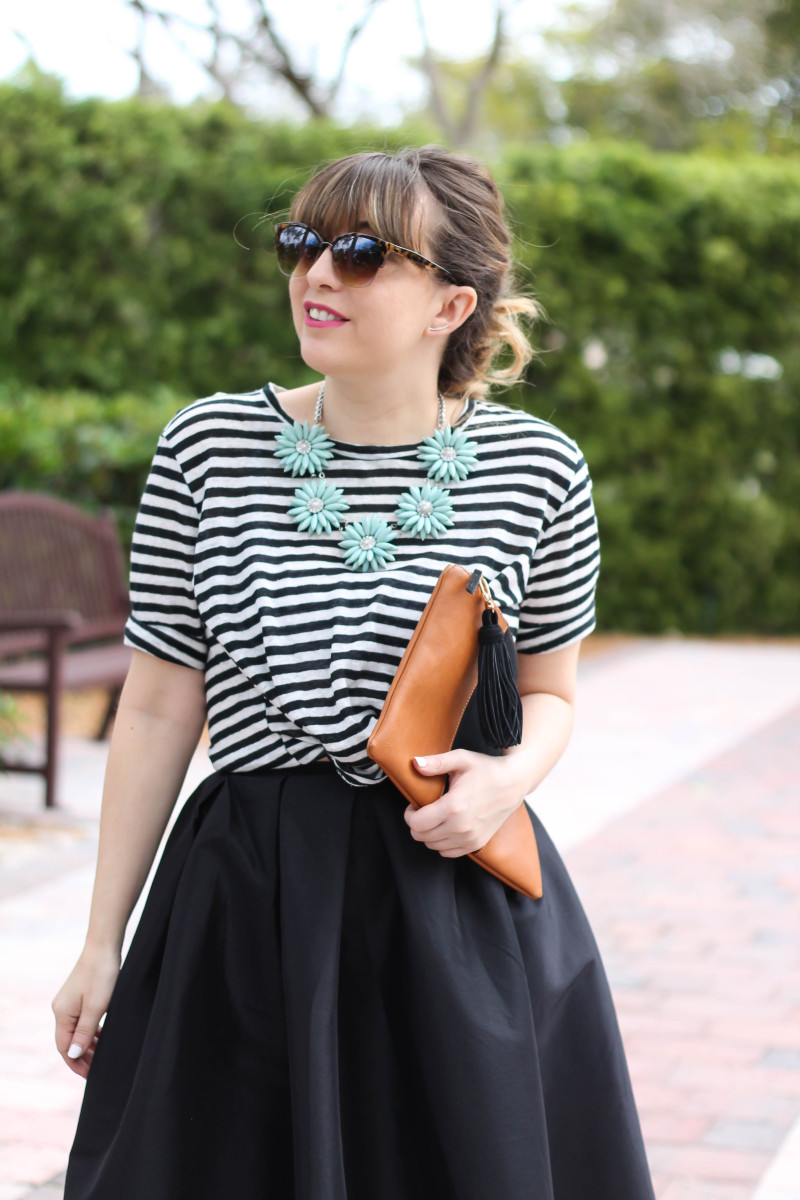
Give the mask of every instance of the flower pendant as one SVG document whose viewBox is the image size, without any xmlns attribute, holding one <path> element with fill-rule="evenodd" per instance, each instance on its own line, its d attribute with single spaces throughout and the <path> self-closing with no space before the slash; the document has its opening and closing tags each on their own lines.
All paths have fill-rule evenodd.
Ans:
<svg viewBox="0 0 800 1200">
<path fill-rule="evenodd" d="M 372 514 L 360 519 L 348 523 L 340 540 L 340 546 L 344 553 L 346 565 L 352 569 L 364 571 L 383 569 L 387 564 L 395 559 L 392 544 L 397 536 L 396 532 L 382 519 Z"/>
<path fill-rule="evenodd" d="M 323 425 L 294 421 L 291 427 L 284 428 L 276 437 L 276 457 L 283 460 L 283 469 L 294 476 L 323 471 L 332 456 L 333 442 L 329 439 Z"/>
<path fill-rule="evenodd" d="M 330 532 L 341 525 L 340 517 L 351 507 L 344 497 L 342 489 L 321 480 L 311 480 L 305 482 L 296 489 L 288 511 L 291 518 L 301 531 L 306 531 L 313 535 Z"/>
<path fill-rule="evenodd" d="M 433 484 L 425 483 L 420 486 L 413 485 L 400 498 L 396 512 L 396 518 L 402 530 L 423 540 L 429 536 L 439 536 L 454 524 L 454 516 L 449 491 Z"/>
<path fill-rule="evenodd" d="M 469 441 L 465 432 L 455 430 L 448 424 L 444 429 L 438 430 L 431 436 L 424 438 L 417 456 L 420 461 L 428 467 L 428 478 L 438 481 L 452 481 L 465 479 L 477 463 L 477 442 Z"/>
<path fill-rule="evenodd" d="M 400 497 L 391 523 L 374 514 L 343 524 L 342 517 L 351 509 L 342 489 L 326 482 L 324 473 L 336 446 L 321 423 L 324 383 L 320 388 L 313 422 L 296 420 L 282 428 L 275 438 L 275 456 L 285 472 L 295 476 L 310 475 L 295 490 L 287 510 L 290 518 L 300 530 L 312 535 L 325 535 L 341 529 L 339 543 L 347 568 L 364 572 L 381 570 L 396 559 L 396 540 L 401 532 L 419 539 L 438 537 L 455 524 L 454 510 L 447 484 L 466 479 L 477 463 L 478 442 L 468 440 L 466 433 L 445 424 L 445 400 L 439 395 L 439 426 L 433 435 L 422 439 L 416 456 L 427 468 L 427 482 L 410 486 Z"/>
</svg>

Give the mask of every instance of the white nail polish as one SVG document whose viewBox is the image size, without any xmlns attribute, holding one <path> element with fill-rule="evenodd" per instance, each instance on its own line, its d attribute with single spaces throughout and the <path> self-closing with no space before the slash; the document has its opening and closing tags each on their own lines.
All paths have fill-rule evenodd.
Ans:
<svg viewBox="0 0 800 1200">
<path fill-rule="evenodd" d="M 419 766 L 425 767 L 427 765 L 427 761 L 425 757 L 415 756 L 415 760 Z"/>
<path fill-rule="evenodd" d="M 79 1058 L 83 1053 L 83 1049 L 78 1043 L 72 1043 L 67 1051 L 68 1057 L 75 1059 Z"/>
</svg>

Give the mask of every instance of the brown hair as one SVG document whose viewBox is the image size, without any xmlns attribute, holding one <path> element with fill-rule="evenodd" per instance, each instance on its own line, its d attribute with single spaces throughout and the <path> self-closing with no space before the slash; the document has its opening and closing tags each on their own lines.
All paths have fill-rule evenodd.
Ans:
<svg viewBox="0 0 800 1200">
<path fill-rule="evenodd" d="M 288 219 L 310 224 L 327 237 L 344 223 L 355 229 L 357 220 L 366 219 L 379 237 L 429 255 L 459 283 L 474 287 L 478 297 L 476 310 L 448 339 L 439 372 L 439 390 L 447 394 L 485 397 L 493 384 L 513 385 L 536 354 L 522 327 L 522 320 L 544 317 L 544 310 L 532 297 L 522 294 L 514 281 L 510 247 L 511 236 L 504 215 L 504 201 L 489 171 L 474 159 L 434 146 L 407 148 L 396 153 L 368 152 L 351 155 L 325 166 L 302 187 L 292 203 Z M 436 217 L 426 230 L 422 201 L 427 191 L 436 201 Z M 511 352 L 511 362 L 504 367 L 493 367 L 494 360 Z M 427 233 L 429 251 L 422 251 L 423 232 Z"/>
</svg>

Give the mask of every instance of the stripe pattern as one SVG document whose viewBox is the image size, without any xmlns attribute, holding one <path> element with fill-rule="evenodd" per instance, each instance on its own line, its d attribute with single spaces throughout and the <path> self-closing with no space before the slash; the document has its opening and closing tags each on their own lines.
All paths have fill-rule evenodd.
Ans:
<svg viewBox="0 0 800 1200">
<path fill-rule="evenodd" d="M 243 394 L 217 393 L 186 406 L 169 421 L 159 438 L 136 521 L 130 565 L 131 614 L 125 629 L 124 644 L 205 673 L 211 760 L 216 770 L 237 771 L 298 765 L 328 754 L 343 780 L 356 787 L 380 783 L 384 773 L 366 754 L 366 744 L 404 650 L 440 572 L 450 561 L 484 572 L 523 654 L 553 651 L 584 637 L 594 628 L 594 598 L 599 566 L 599 542 L 588 467 L 576 443 L 553 425 L 523 411 L 488 400 L 468 400 L 454 424 L 478 443 L 478 463 L 467 479 L 450 485 L 456 523 L 442 537 L 422 541 L 400 533 L 394 561 L 381 571 L 360 573 L 344 567 L 338 531 L 313 536 L 299 531 L 286 513 L 297 483 L 274 456 L 275 436 L 292 420 L 280 405 L 278 387 Z M 336 441 L 325 479 L 343 488 L 353 520 L 373 512 L 391 520 L 401 492 L 426 477 L 415 446 L 373 447 Z"/>
</svg>

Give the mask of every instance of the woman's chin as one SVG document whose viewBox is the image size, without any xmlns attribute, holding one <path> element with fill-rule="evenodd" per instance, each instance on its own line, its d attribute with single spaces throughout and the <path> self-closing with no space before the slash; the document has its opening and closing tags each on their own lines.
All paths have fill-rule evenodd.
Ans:
<svg viewBox="0 0 800 1200">
<path fill-rule="evenodd" d="M 311 369 L 322 375 L 347 374 L 358 374 L 363 367 L 363 361 L 359 362 L 355 361 L 353 356 L 336 353 L 334 348 L 321 345 L 312 338 L 303 337 L 300 344 L 300 353 L 305 364 Z"/>
<path fill-rule="evenodd" d="M 321 375 L 328 375 L 334 370 L 336 363 L 332 361 L 331 357 L 314 352 L 313 348 L 309 350 L 305 347 L 301 347 L 301 356 L 306 366 Z"/>
</svg>

